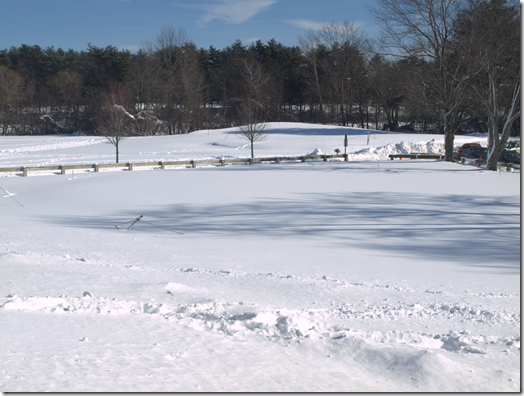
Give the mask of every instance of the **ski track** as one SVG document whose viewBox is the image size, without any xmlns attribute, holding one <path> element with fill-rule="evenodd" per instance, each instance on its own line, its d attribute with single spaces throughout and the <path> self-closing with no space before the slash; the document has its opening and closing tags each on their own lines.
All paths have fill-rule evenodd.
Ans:
<svg viewBox="0 0 524 396">
<path fill-rule="evenodd" d="M 86 140 L 78 140 L 78 138 L 67 139 L 67 138 L 56 139 L 57 142 L 45 144 L 39 144 L 29 139 L 25 140 L 16 139 L 12 142 L 10 142 L 8 137 L 1 140 L 3 148 L 0 151 L 0 158 L 9 156 L 15 154 L 19 154 L 59 149 L 79 147 L 97 144 L 104 142 L 106 138 L 86 138 Z M 36 140 L 41 141 L 41 138 Z M 61 140 L 66 140 L 65 142 Z"/>
</svg>

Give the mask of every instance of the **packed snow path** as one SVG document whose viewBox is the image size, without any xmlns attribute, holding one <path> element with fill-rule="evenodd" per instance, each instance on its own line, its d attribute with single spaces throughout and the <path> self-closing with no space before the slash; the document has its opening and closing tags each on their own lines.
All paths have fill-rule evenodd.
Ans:
<svg viewBox="0 0 524 396">
<path fill-rule="evenodd" d="M 337 162 L 129 172 L 1 179 L 3 188 L 15 193 L 23 208 L 11 199 L 2 200 L 0 303 L 0 390 L 5 391 L 437 391 L 519 391 L 520 385 L 520 174 L 488 172 L 478 168 L 435 161 Z M 134 230 L 118 229 L 114 226 L 141 215 L 148 222 L 183 232 L 183 236 L 145 224 L 137 224 Z"/>
</svg>

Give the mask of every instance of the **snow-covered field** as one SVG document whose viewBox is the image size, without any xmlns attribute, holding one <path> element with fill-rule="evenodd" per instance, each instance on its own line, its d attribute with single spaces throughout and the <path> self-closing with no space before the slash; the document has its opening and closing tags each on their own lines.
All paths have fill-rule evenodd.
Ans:
<svg viewBox="0 0 524 396">
<path fill-rule="evenodd" d="M 520 391 L 520 172 L 489 172 L 473 166 L 426 160 L 387 161 L 389 152 L 443 152 L 443 136 L 370 132 L 357 129 L 300 124 L 274 124 L 266 141 L 255 145 L 255 156 L 299 155 L 343 149 L 343 135 L 348 132 L 350 161 L 214 166 L 160 170 L 84 172 L 62 175 L 48 173 L 26 177 L 0 172 L 0 187 L 15 195 L 0 200 L 0 390 L 6 392 L 66 391 L 199 392 L 223 391 L 296 392 Z M 114 162 L 114 148 L 98 137 L 0 137 L 0 167 Z M 181 136 L 136 138 L 121 142 L 121 162 L 134 161 L 249 157 L 249 146 L 229 130 L 203 131 Z M 145 222 L 138 222 L 132 230 L 114 227 L 142 215 Z M 484 136 L 459 136 L 456 145 L 474 140 L 486 144 Z"/>
</svg>

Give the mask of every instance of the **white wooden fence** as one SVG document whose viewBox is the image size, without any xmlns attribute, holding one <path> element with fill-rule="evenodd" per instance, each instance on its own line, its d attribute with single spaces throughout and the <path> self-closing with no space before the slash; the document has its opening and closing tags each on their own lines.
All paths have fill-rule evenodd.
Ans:
<svg viewBox="0 0 524 396">
<path fill-rule="evenodd" d="M 222 166 L 235 163 L 247 163 L 252 164 L 256 163 L 269 162 L 279 163 L 289 161 L 297 161 L 306 162 L 306 160 L 320 160 L 327 161 L 331 159 L 341 159 L 348 161 L 348 154 L 339 154 L 335 155 L 319 155 L 307 156 L 285 157 L 247 158 L 221 159 L 196 160 L 176 161 L 133 162 L 121 163 L 90 164 L 72 165 L 39 166 L 33 167 L 10 167 L 0 168 L 0 172 L 22 173 L 24 176 L 28 176 L 29 172 L 48 171 L 60 171 L 61 175 L 76 169 L 83 170 L 93 170 L 98 173 L 101 169 L 108 168 L 126 168 L 131 172 L 134 168 L 143 167 L 160 167 L 160 169 L 165 169 L 169 166 L 190 166 L 195 169 L 198 165 L 203 165 L 214 164 Z"/>
</svg>

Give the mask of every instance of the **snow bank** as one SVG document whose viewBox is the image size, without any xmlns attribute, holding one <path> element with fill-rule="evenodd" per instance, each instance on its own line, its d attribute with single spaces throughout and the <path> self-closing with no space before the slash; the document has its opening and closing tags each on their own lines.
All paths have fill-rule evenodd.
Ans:
<svg viewBox="0 0 524 396">
<path fill-rule="evenodd" d="M 391 144 L 379 147 L 370 147 L 355 152 L 349 155 L 350 160 L 389 160 L 389 155 L 400 154 L 422 153 L 441 154 L 445 153 L 444 145 L 442 140 L 432 139 L 432 141 L 415 143 L 402 141 L 401 143 Z"/>
</svg>

